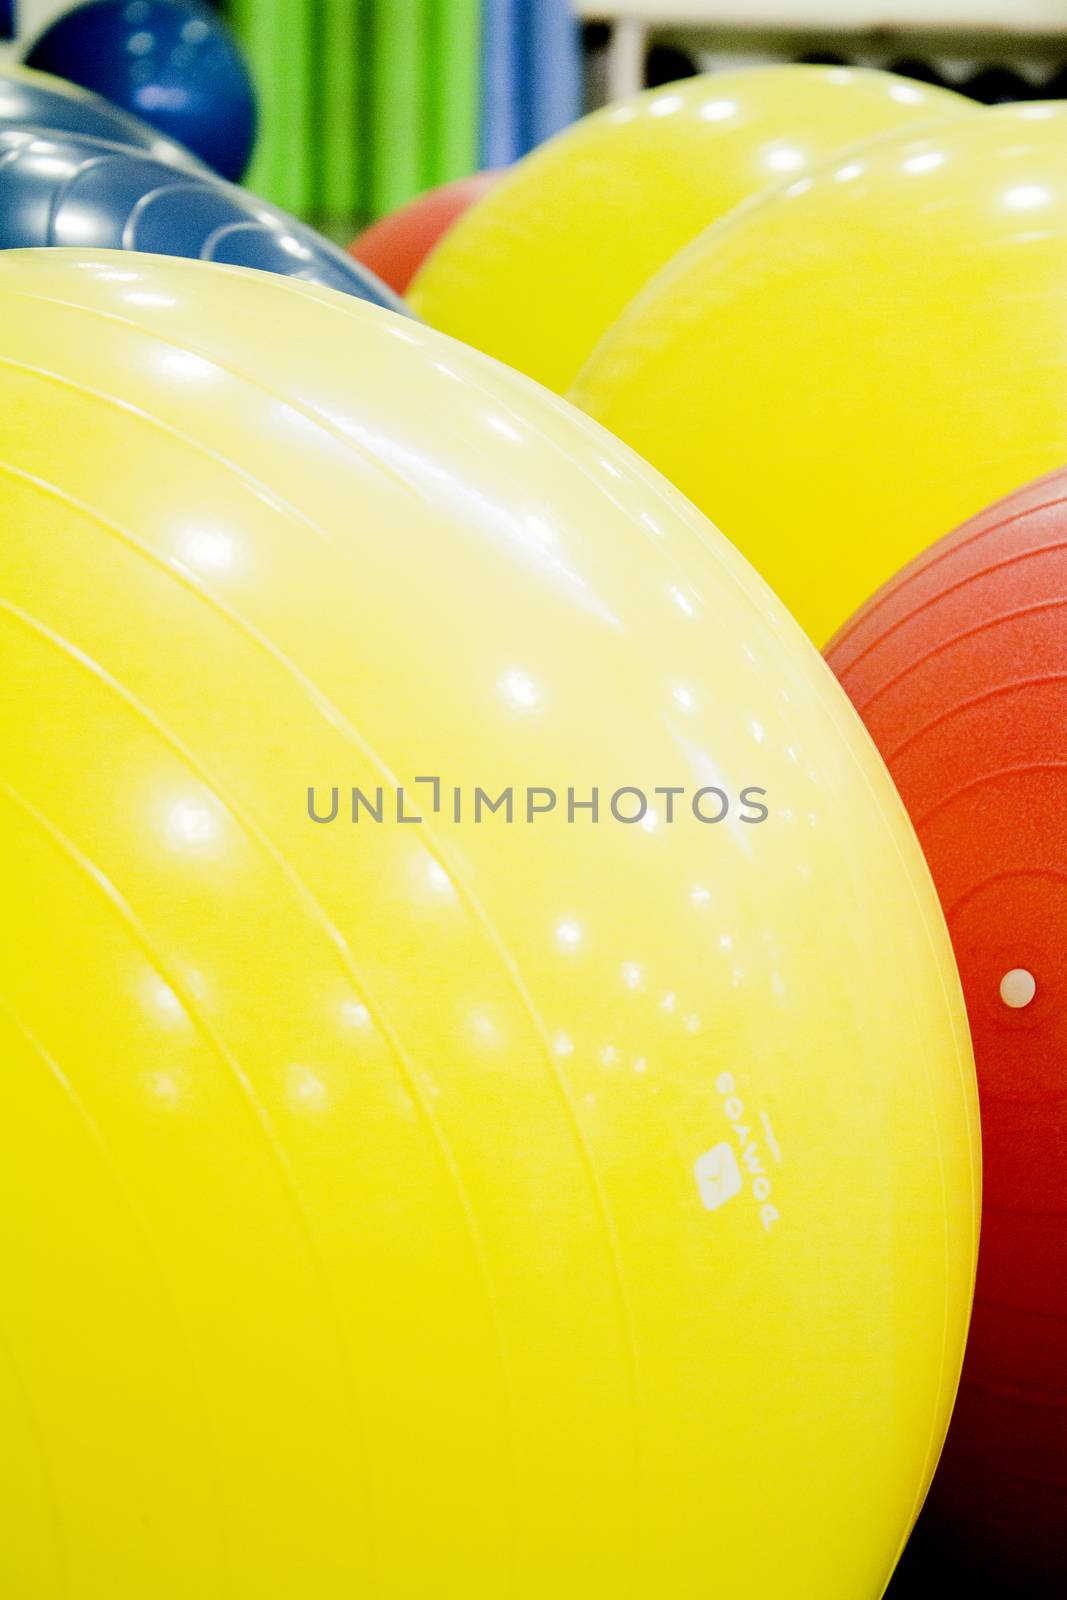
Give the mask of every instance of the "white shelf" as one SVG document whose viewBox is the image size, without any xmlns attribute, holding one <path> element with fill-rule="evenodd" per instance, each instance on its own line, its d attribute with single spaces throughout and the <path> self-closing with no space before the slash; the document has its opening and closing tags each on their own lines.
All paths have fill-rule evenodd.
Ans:
<svg viewBox="0 0 1067 1600">
<path fill-rule="evenodd" d="M 917 31 L 929 34 L 952 32 L 1021 36 L 1067 36 L 1067 0 L 816 0 L 704 0 L 576 0 L 579 14 L 589 20 L 613 21 L 627 18 L 654 27 L 675 26 L 711 30 L 808 31 L 822 34 L 841 32 Z"/>
<path fill-rule="evenodd" d="M 755 51 L 788 43 L 794 48 L 808 35 L 821 45 L 845 37 L 857 44 L 883 45 L 895 36 L 917 46 L 921 43 L 965 49 L 968 42 L 977 47 L 999 40 L 1005 52 L 1020 53 L 1029 41 L 1047 53 L 1061 40 L 1067 44 L 1067 0 L 576 0 L 577 10 L 584 20 L 606 22 L 610 29 L 605 71 L 606 99 L 626 98 L 643 88 L 645 55 L 655 34 L 690 31 L 716 52 Z"/>
</svg>

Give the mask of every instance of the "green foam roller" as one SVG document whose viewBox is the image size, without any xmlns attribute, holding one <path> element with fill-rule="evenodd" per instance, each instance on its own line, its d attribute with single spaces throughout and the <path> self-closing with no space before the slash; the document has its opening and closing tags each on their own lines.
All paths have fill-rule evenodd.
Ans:
<svg viewBox="0 0 1067 1600">
<path fill-rule="evenodd" d="M 325 222 L 354 222 L 364 219 L 369 207 L 367 145 L 367 104 L 372 20 L 371 0 L 319 0 L 320 26 L 318 45 L 322 99 L 319 142 L 318 185 L 318 212 Z"/>
<path fill-rule="evenodd" d="M 397 208 L 426 187 L 427 89 L 430 71 L 426 0 L 374 0 L 371 61 L 372 69 L 370 130 L 371 148 L 371 211 L 376 217 Z"/>
<path fill-rule="evenodd" d="M 306 217 L 315 209 L 315 149 L 316 127 L 312 96 L 316 73 L 316 16 L 319 0 L 232 0 L 228 10 L 250 66 L 259 99 L 259 129 L 256 150 L 246 182 L 248 187 L 289 211 Z"/>
<path fill-rule="evenodd" d="M 426 181 L 430 186 L 472 174 L 478 167 L 480 106 L 481 0 L 428 0 L 430 43 L 430 58 L 433 64 L 429 87 L 429 142 Z"/>
</svg>

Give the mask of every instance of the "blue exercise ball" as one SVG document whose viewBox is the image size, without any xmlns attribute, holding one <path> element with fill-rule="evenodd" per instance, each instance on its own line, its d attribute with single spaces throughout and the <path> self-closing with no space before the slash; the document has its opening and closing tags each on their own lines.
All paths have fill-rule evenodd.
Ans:
<svg viewBox="0 0 1067 1600">
<path fill-rule="evenodd" d="M 102 95 L 184 145 L 225 178 L 236 181 L 243 175 L 253 148 L 256 123 L 255 99 L 250 75 L 236 43 L 223 21 L 207 6 L 170 0 L 89 0 L 62 15 L 36 39 L 26 57 L 26 64 L 75 83 Z"/>
<path fill-rule="evenodd" d="M 54 76 L 19 66 L 5 66 L 0 72 L 0 127 L 43 127 L 106 139 L 142 150 L 159 160 L 207 171 L 194 155 L 184 147 L 163 137 L 157 129 L 122 110 L 100 96 Z"/>
<path fill-rule="evenodd" d="M 402 301 L 372 273 L 318 233 L 259 198 L 208 173 L 180 169 L 113 142 L 49 129 L 0 128 L 0 249 L 54 246 L 115 249 L 196 258 L 263 270 L 329 287 L 410 316 Z"/>
</svg>

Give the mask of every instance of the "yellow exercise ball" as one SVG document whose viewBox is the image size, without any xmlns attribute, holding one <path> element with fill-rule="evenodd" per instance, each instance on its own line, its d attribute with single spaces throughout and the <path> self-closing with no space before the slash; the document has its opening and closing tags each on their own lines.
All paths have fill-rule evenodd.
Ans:
<svg viewBox="0 0 1067 1600">
<path fill-rule="evenodd" d="M 700 230 L 748 197 L 803 171 L 852 142 L 904 127 L 976 113 L 974 101 L 878 71 L 807 66 L 776 66 L 698 77 L 642 94 L 588 116 L 521 161 L 500 184 L 459 220 L 428 258 L 407 296 L 415 310 L 429 322 L 564 392 L 599 338 L 648 279 Z"/>
<path fill-rule="evenodd" d="M 876 1600 L 918 1505 L 940 1447 L 960 1363 L 975 1260 L 976 1103 L 964 1010 L 943 923 L 913 834 L 874 748 L 822 661 L 744 561 L 665 482 L 569 405 L 428 329 L 327 291 L 197 261 L 54 250 L 0 254 L 0 753 L 0 861 L 6 940 L 0 971 L 0 1247 L 4 1264 L 0 1469 L 9 1593 L 76 1600 L 308 1600 L 696 1595 Z"/>
<path fill-rule="evenodd" d="M 659 274 L 597 346 L 571 397 L 647 457 L 702 507 L 755 565 L 817 642 L 823 643 L 877 587 L 926 546 L 1011 488 L 1063 463 L 1067 450 L 1067 104 L 1003 106 L 942 127 L 919 139 L 888 140 L 822 169 L 705 232 Z"/>
</svg>

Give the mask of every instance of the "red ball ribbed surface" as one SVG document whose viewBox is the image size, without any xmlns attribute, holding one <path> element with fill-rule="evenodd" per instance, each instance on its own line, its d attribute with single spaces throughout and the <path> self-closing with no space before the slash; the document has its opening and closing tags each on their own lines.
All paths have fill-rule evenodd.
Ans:
<svg viewBox="0 0 1067 1600">
<path fill-rule="evenodd" d="M 928 550 L 874 596 L 829 644 L 826 656 L 880 748 L 917 829 L 944 907 L 966 995 L 978 1072 L 983 1125 L 984 1209 L 974 1316 L 960 1395 L 932 1500 L 931 1515 L 977 1552 L 1020 1577 L 1067 1582 L 1067 471 L 1059 471 L 1000 501 Z M 1030 973 L 1037 985 L 1031 1003 L 1012 1009 L 1001 996 L 1001 979 L 1015 968 Z"/>
</svg>

